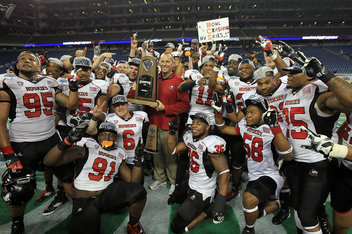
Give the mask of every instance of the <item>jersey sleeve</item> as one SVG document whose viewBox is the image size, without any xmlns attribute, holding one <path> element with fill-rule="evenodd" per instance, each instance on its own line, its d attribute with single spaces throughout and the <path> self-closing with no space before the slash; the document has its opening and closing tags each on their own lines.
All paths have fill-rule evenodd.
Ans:
<svg viewBox="0 0 352 234">
<path fill-rule="evenodd" d="M 203 142 L 206 147 L 208 152 L 213 154 L 217 154 L 225 152 L 226 148 L 226 141 L 222 138 L 218 136 L 212 135 L 209 136 L 203 139 Z"/>
<path fill-rule="evenodd" d="M 59 86 L 59 85 L 56 79 L 50 77 L 46 77 L 48 86 L 52 88 L 58 88 Z"/>
<path fill-rule="evenodd" d="M 108 122 L 115 123 L 114 119 L 115 121 L 115 116 L 117 116 L 113 113 L 109 113 L 111 114 L 108 114 L 105 120 L 105 122 Z"/>
<path fill-rule="evenodd" d="M 188 130 L 183 136 L 183 140 L 185 144 L 186 142 L 186 146 L 188 141 L 189 142 L 192 138 L 192 134 L 190 130 Z"/>
<path fill-rule="evenodd" d="M 127 159 L 127 155 L 126 154 L 122 149 L 118 149 L 117 156 L 121 158 L 122 160 L 126 160 Z"/>
<path fill-rule="evenodd" d="M 4 74 L 0 74 L 0 89 L 2 89 L 6 88 L 5 82 L 6 84 L 6 79 L 12 79 L 16 77 L 16 76 L 11 75 L 11 74 L 6 73 Z"/>
<path fill-rule="evenodd" d="M 92 80 L 92 84 L 100 88 L 102 94 L 107 94 L 108 92 L 109 87 L 109 83 L 107 81 L 103 80 L 94 80 L 93 82 Z"/>
<path fill-rule="evenodd" d="M 149 122 L 148 114 L 146 112 L 142 111 L 134 111 L 135 114 L 141 116 L 143 119 L 143 123 Z"/>
</svg>

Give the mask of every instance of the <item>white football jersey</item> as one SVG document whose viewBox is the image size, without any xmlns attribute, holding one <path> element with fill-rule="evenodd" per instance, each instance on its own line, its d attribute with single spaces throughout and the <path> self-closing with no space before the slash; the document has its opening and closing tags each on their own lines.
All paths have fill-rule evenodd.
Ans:
<svg viewBox="0 0 352 234">
<path fill-rule="evenodd" d="M 78 89 L 79 98 L 79 102 L 77 110 L 71 111 L 68 110 L 67 119 L 68 124 L 70 122 L 69 121 L 72 117 L 79 113 L 92 113 L 93 108 L 96 104 L 96 100 L 99 94 L 103 94 L 105 95 L 108 93 L 109 85 L 105 80 L 94 80 L 89 83 Z"/>
<path fill-rule="evenodd" d="M 214 110 L 211 106 L 210 100 L 211 100 L 213 94 L 213 90 L 208 87 L 208 85 L 199 85 L 197 84 L 192 88 L 191 93 L 190 108 L 189 112 L 189 116 L 193 115 L 198 112 L 206 113 L 209 116 L 210 120 L 210 125 L 215 125 L 215 119 Z M 189 117 L 187 121 L 187 124 L 192 124 L 192 119 Z"/>
<path fill-rule="evenodd" d="M 126 120 L 121 118 L 114 113 L 109 114 L 106 118 L 105 122 L 110 122 L 115 124 L 117 128 L 117 146 L 125 151 L 127 156 L 125 163 L 132 164 L 135 156 L 135 149 L 137 145 L 140 138 L 142 138 L 142 134 L 143 124 L 149 121 L 147 113 L 140 111 L 134 111 L 131 118 Z"/>
<path fill-rule="evenodd" d="M 92 191 L 99 191 L 104 189 L 113 182 L 113 177 L 117 174 L 122 161 L 126 159 L 126 155 L 124 151 L 118 148 L 110 151 L 104 150 L 94 139 L 90 138 L 82 138 L 82 140 L 73 144 L 82 147 L 86 147 L 88 150 L 88 155 L 87 159 L 82 168 L 77 168 L 75 173 L 79 173 L 74 180 L 74 187 L 81 190 Z M 75 166 L 78 167 L 78 164 Z"/>
<path fill-rule="evenodd" d="M 277 88 L 272 95 L 268 96 L 263 96 L 257 92 L 257 88 L 243 94 L 242 98 L 244 103 L 246 99 L 250 98 L 252 99 L 256 99 L 262 97 L 266 98 L 271 108 L 275 109 L 277 113 L 277 116 L 278 122 L 282 123 L 285 121 L 285 117 L 283 113 L 283 107 L 284 101 L 287 95 L 290 90 L 286 87 L 287 83 L 287 76 L 279 78 L 278 80 L 278 84 Z"/>
<path fill-rule="evenodd" d="M 201 140 L 193 141 L 193 138 L 191 130 L 188 130 L 183 137 L 184 142 L 188 148 L 188 154 L 190 162 L 189 169 L 189 187 L 194 190 L 203 194 L 203 200 L 211 196 L 211 201 L 215 195 L 216 185 L 216 181 L 218 173 L 214 170 L 211 178 L 208 177 L 203 163 L 203 153 L 207 151 L 213 154 L 223 153 L 226 149 L 226 144 L 225 140 L 218 136 L 210 135 Z"/>
<path fill-rule="evenodd" d="M 244 93 L 248 92 L 257 88 L 257 84 L 254 80 L 252 83 L 248 83 L 244 82 L 239 79 L 230 79 L 228 82 L 230 89 L 234 96 L 235 100 L 236 112 L 238 112 L 242 109 L 244 105 L 242 97 Z"/>
<path fill-rule="evenodd" d="M 300 129 L 300 126 L 304 126 L 314 132 L 320 134 L 324 134 L 331 138 L 333 126 L 339 115 L 339 113 L 329 116 L 325 116 L 323 117 L 317 114 L 318 110 L 315 104 L 315 102 L 319 94 L 327 91 L 329 89 L 322 81 L 318 80 L 307 85 L 297 92 L 291 90 L 285 99 L 283 112 L 288 126 L 287 132 L 287 136 L 294 150 L 294 160 L 299 162 L 312 163 L 325 160 L 324 155 L 299 146 L 302 145 L 307 145 L 308 138 L 306 132 Z"/>
<path fill-rule="evenodd" d="M 349 114 L 346 114 L 346 120 L 348 124 L 345 129 L 345 131 L 343 137 L 343 145 L 352 145 L 352 115 L 351 113 L 347 113 Z M 351 170 L 352 170 L 352 162 L 344 159 L 342 162 L 345 166 Z"/>
<path fill-rule="evenodd" d="M 9 131 L 10 141 L 17 142 L 35 142 L 44 140 L 54 135 L 55 131 L 54 115 L 55 95 L 55 89 L 59 86 L 56 80 L 50 77 L 42 76 L 38 76 L 37 80 L 33 82 L 8 74 L 0 74 L 0 89 L 5 91 L 10 95 L 11 101 L 11 107 L 9 115 L 11 121 L 9 125 Z"/>
<path fill-rule="evenodd" d="M 243 145 L 246 151 L 247 159 L 248 173 L 249 181 L 253 181 L 257 179 L 262 176 L 268 176 L 272 178 L 277 184 L 277 188 L 276 193 L 277 196 L 283 185 L 284 179 L 280 175 L 277 167 L 274 162 L 272 149 L 271 147 L 274 137 L 271 131 L 269 126 L 265 124 L 255 128 L 246 125 L 246 120 L 242 119 L 238 124 L 238 129 L 243 139 Z"/>
</svg>

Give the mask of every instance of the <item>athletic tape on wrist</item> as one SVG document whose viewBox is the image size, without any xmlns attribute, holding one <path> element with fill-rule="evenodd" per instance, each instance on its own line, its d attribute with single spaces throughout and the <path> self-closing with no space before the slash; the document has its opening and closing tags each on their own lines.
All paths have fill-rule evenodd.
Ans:
<svg viewBox="0 0 352 234">
<path fill-rule="evenodd" d="M 293 150 L 293 148 L 291 144 L 290 147 L 288 150 L 284 151 L 278 151 L 278 150 L 276 151 L 280 154 L 287 154 L 292 152 Z"/>
</svg>

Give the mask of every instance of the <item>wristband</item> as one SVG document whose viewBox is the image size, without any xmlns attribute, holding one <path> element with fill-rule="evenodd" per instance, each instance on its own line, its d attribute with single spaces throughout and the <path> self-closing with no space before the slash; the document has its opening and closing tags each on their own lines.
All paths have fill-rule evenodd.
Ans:
<svg viewBox="0 0 352 234">
<path fill-rule="evenodd" d="M 11 145 L 7 146 L 6 146 L 1 149 L 1 151 L 3 155 L 14 154 L 14 151 Z"/>
<path fill-rule="evenodd" d="M 279 126 L 271 127 L 270 128 L 272 133 L 275 135 L 282 133 L 281 127 L 278 125 Z"/>
<path fill-rule="evenodd" d="M 292 144 L 289 149 L 285 151 L 281 151 L 277 150 L 278 153 L 282 155 L 290 153 L 294 150 L 293 149 Z"/>
<path fill-rule="evenodd" d="M 225 121 L 222 122 L 224 123 L 218 124 L 217 123 L 215 124 L 217 127 L 221 127 L 225 125 Z"/>
<path fill-rule="evenodd" d="M 58 148 L 60 151 L 64 151 L 72 145 L 72 143 L 68 142 L 66 138 L 58 144 Z"/>
<path fill-rule="evenodd" d="M 223 112 L 219 112 L 221 113 L 216 112 L 215 115 L 215 117 L 219 118 L 223 118 Z"/>
<path fill-rule="evenodd" d="M 99 119 L 99 118 L 100 117 L 96 116 L 93 115 L 91 119 L 91 120 L 96 121 L 100 120 Z"/>
<path fill-rule="evenodd" d="M 348 153 L 348 147 L 344 145 L 334 144 L 331 151 L 330 150 L 329 157 L 343 158 L 347 158 L 346 157 Z"/>
<path fill-rule="evenodd" d="M 316 76 L 322 81 L 326 84 L 334 77 L 335 77 L 335 75 L 325 67 L 323 67 L 323 69 L 322 73 L 318 73 Z"/>
</svg>

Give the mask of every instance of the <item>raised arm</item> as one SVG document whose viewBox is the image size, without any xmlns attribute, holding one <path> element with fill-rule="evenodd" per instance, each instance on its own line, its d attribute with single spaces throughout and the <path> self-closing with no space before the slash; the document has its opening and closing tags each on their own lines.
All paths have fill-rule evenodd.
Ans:
<svg viewBox="0 0 352 234">
<path fill-rule="evenodd" d="M 305 58 L 305 63 L 303 67 L 303 70 L 306 75 L 310 77 L 315 77 L 319 79 L 325 83 L 332 91 L 335 95 L 337 99 L 343 106 L 347 107 L 345 111 L 346 112 L 352 111 L 352 84 L 336 76 L 330 71 L 315 57 Z M 330 105 L 328 104 L 327 106 L 333 109 L 334 109 L 333 101 Z"/>
<path fill-rule="evenodd" d="M 72 146 L 73 144 L 81 139 L 84 133 L 84 128 L 72 128 L 69 133 L 67 137 L 49 151 L 44 158 L 44 164 L 51 167 L 63 165 L 73 161 L 84 156 L 86 151 L 83 147 L 76 146 Z"/>
</svg>

